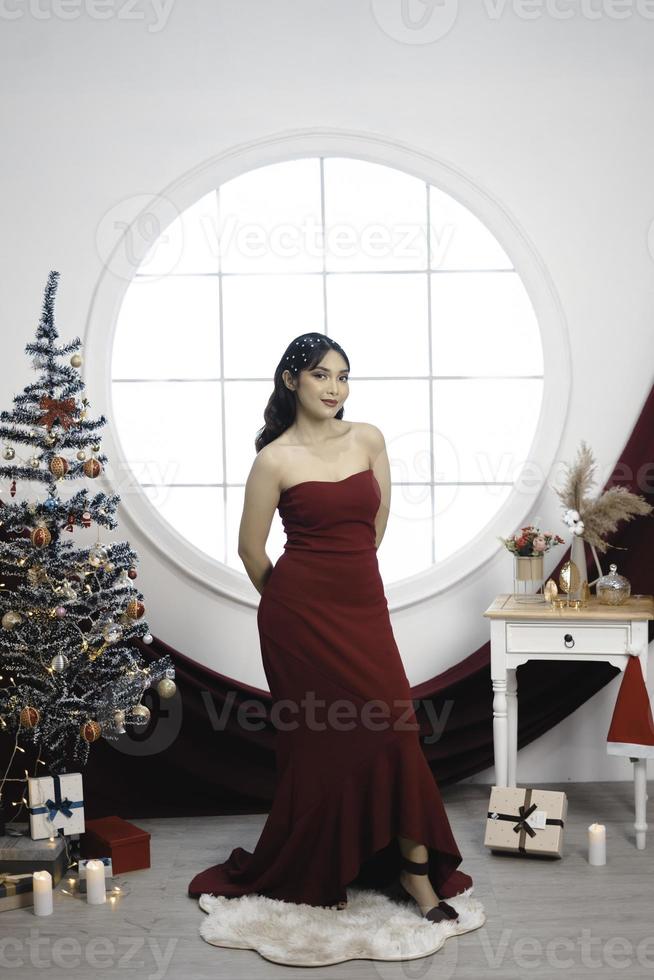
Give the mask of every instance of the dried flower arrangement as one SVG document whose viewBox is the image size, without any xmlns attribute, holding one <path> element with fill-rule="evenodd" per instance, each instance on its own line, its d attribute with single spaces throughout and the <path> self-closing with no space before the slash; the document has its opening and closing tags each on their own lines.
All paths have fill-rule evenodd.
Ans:
<svg viewBox="0 0 654 980">
<path fill-rule="evenodd" d="M 594 480 L 595 460 L 589 447 L 582 441 L 575 463 L 571 466 L 566 464 L 567 475 L 563 487 L 555 491 L 566 508 L 563 519 L 575 535 L 583 536 L 590 546 L 604 553 L 610 547 L 619 548 L 605 541 L 605 535 L 617 529 L 619 522 L 632 520 L 635 515 L 649 515 L 654 509 L 643 496 L 635 494 L 622 485 L 611 486 L 598 497 L 592 498 L 589 493 Z"/>
</svg>

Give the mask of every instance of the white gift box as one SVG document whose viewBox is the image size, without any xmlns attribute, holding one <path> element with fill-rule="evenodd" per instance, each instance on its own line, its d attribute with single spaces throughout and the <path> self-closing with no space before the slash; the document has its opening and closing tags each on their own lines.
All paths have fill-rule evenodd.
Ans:
<svg viewBox="0 0 654 980">
<path fill-rule="evenodd" d="M 35 840 L 57 835 L 62 831 L 64 835 L 82 834 L 85 830 L 82 773 L 64 773 L 54 776 L 28 777 L 28 804 L 30 824 L 30 837 Z"/>
<path fill-rule="evenodd" d="M 492 786 L 487 814 L 484 844 L 494 850 L 519 853 L 524 855 L 562 857 L 564 827 L 567 817 L 568 800 L 565 792 L 543 790 L 530 787 L 504 787 Z"/>
</svg>

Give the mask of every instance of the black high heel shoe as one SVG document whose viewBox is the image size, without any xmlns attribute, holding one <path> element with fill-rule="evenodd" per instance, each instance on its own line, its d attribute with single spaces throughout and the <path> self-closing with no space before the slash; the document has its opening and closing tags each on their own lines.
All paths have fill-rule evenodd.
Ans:
<svg viewBox="0 0 654 980">
<path fill-rule="evenodd" d="M 457 920 L 458 914 L 453 907 L 443 900 L 439 900 L 438 904 L 430 909 L 422 916 L 433 922 L 437 922 L 445 920 Z M 428 875 L 428 861 L 422 862 L 413 862 L 402 855 L 402 869 L 414 874 L 423 875 Z M 400 884 L 404 892 L 408 892 L 403 886 Z"/>
</svg>

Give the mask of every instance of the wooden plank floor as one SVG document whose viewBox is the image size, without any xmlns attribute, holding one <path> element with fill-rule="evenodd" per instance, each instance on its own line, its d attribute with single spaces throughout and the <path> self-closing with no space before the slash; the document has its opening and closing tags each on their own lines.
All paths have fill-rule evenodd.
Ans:
<svg viewBox="0 0 654 980">
<path fill-rule="evenodd" d="M 461 867 L 475 879 L 475 895 L 486 907 L 487 923 L 480 930 L 449 940 L 435 956 L 401 964 L 354 961 L 326 968 L 293 968 L 295 977 L 370 978 L 388 980 L 410 977 L 515 980 L 540 978 L 654 977 L 654 823 L 651 807 L 648 812 L 652 838 L 644 851 L 636 851 L 633 840 L 633 783 L 549 784 L 540 788 L 564 790 L 570 799 L 562 859 L 530 859 L 491 853 L 482 844 L 490 787 L 468 784 L 443 788 L 443 798 L 464 860 Z M 46 977 L 51 980 L 128 978 L 132 980 L 216 979 L 251 980 L 289 976 L 289 968 L 272 964 L 253 951 L 223 949 L 206 944 L 197 932 L 205 914 L 185 891 L 194 873 L 226 858 L 234 845 L 253 850 L 265 819 L 264 814 L 242 816 L 140 819 L 132 816 L 131 820 L 151 833 L 152 868 L 118 877 L 130 890 L 117 904 L 94 907 L 55 890 L 53 915 L 41 919 L 29 908 L 0 913 L 0 973 L 19 968 L 21 980 Z M 596 820 L 607 825 L 607 866 L 598 868 L 587 863 L 587 826 Z"/>
</svg>

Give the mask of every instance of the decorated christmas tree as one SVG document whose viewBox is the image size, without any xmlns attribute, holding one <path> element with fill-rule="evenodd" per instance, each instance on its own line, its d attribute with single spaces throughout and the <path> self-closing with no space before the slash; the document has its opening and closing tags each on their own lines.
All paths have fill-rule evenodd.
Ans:
<svg viewBox="0 0 654 980">
<path fill-rule="evenodd" d="M 101 475 L 108 458 L 101 452 L 99 429 L 107 423 L 106 417 L 91 418 L 81 375 L 80 337 L 65 345 L 58 345 L 53 306 L 60 273 L 50 271 L 35 341 L 25 346 L 39 377 L 14 398 L 14 410 L 0 412 L 0 738 L 15 737 L 12 760 L 25 741 L 35 746 L 52 774 L 79 770 L 87 763 L 91 744 L 102 737 L 116 741 L 129 725 L 147 725 L 151 711 L 140 699 L 152 684 L 161 698 L 175 694 L 173 662 L 166 656 L 146 666 L 133 640 L 153 641 L 144 617 L 144 597 L 135 585 L 137 555 L 127 542 L 102 543 L 100 529 L 119 526 L 114 516 L 121 496 L 89 491 L 89 484 Z M 0 781 L 0 792 L 9 772 Z"/>
</svg>

